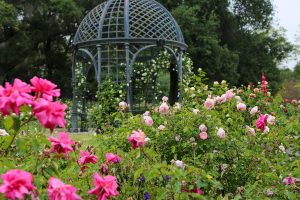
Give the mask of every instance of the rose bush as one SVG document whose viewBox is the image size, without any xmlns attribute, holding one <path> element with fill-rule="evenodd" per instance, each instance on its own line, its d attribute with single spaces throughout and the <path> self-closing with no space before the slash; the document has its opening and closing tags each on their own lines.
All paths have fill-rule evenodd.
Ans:
<svg viewBox="0 0 300 200">
<path fill-rule="evenodd" d="M 64 132 L 51 134 L 46 129 L 52 130 L 58 126 L 64 126 L 65 106 L 58 101 L 54 101 L 59 95 L 55 85 L 39 78 L 35 78 L 31 86 L 19 80 L 0 88 L 1 133 L 0 138 L 0 198 L 19 199 L 29 198 L 36 199 L 107 199 L 256 199 L 299 199 L 300 159 L 300 142 L 299 103 L 285 103 L 279 96 L 273 97 L 265 93 L 267 84 L 237 88 L 229 88 L 225 81 L 216 83 L 211 88 L 204 84 L 205 75 L 201 71 L 199 76 L 194 76 L 184 83 L 183 103 L 170 106 L 166 97 L 155 107 L 142 115 L 133 115 L 126 113 L 126 102 L 114 104 L 116 112 L 110 115 L 111 121 L 118 121 L 118 127 L 111 127 L 99 135 L 74 135 Z M 35 85 L 39 84 L 36 89 L 32 89 Z M 43 84 L 50 85 L 45 88 Z"/>
</svg>

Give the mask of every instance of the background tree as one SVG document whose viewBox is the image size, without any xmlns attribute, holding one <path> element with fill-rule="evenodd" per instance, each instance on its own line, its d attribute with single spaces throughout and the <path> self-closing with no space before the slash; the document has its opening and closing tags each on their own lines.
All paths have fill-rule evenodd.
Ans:
<svg viewBox="0 0 300 200">
<path fill-rule="evenodd" d="M 280 73 L 276 65 L 289 54 L 293 47 L 285 39 L 282 32 L 272 29 L 271 24 L 273 16 L 273 6 L 270 0 L 158 0 L 170 10 L 182 29 L 186 42 L 189 46 L 188 51 L 195 65 L 195 73 L 199 67 L 206 71 L 210 81 L 227 79 L 232 85 L 259 81 L 261 77 L 261 71 L 265 71 L 273 89 L 277 90 L 280 84 Z M 104 1 L 87 0 L 0 0 L 0 81 L 11 80 L 16 77 L 20 77 L 25 80 L 35 75 L 43 76 L 57 83 L 62 90 L 63 96 L 71 96 L 71 46 L 73 37 L 78 26 L 85 15 L 95 6 Z"/>
</svg>

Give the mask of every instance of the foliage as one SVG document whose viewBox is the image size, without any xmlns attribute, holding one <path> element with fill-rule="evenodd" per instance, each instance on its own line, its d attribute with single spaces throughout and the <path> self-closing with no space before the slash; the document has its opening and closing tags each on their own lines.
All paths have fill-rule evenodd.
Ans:
<svg viewBox="0 0 300 200">
<path fill-rule="evenodd" d="M 77 141 L 73 146 L 74 152 L 70 153 L 68 159 L 50 150 L 50 143 L 47 138 L 48 134 L 34 120 L 24 124 L 31 113 L 31 107 L 22 108 L 20 116 L 13 115 L 1 116 L 1 125 L 10 135 L 0 137 L 0 174 L 16 168 L 28 171 L 34 175 L 34 182 L 40 199 L 46 199 L 48 182 L 50 177 L 60 178 L 64 183 L 74 185 L 78 190 L 78 194 L 84 199 L 92 198 L 86 192 L 92 188 L 92 177 L 94 172 L 113 175 L 117 178 L 119 195 L 114 199 L 141 199 L 149 196 L 153 199 L 291 199 L 299 199 L 299 183 L 284 184 L 284 177 L 293 177 L 300 178 L 300 170 L 299 156 L 300 148 L 299 137 L 300 127 L 298 102 L 284 103 L 280 96 L 273 97 L 269 94 L 265 96 L 259 84 L 256 89 L 249 85 L 232 89 L 236 96 L 221 103 L 216 103 L 212 109 L 205 109 L 203 102 L 208 96 L 217 98 L 228 91 L 229 87 L 225 81 L 215 82 L 211 88 L 204 84 L 205 76 L 203 71 L 199 71 L 200 77 L 195 76 L 190 80 L 186 80 L 184 99 L 183 103 L 170 108 L 167 114 L 160 113 L 158 107 L 154 107 L 150 114 L 155 124 L 150 126 L 145 123 L 143 114 L 133 116 L 121 110 L 110 114 L 110 118 L 118 122 L 118 126 L 103 130 L 104 134 L 98 135 L 71 135 Z M 256 129 L 256 135 L 248 132 L 247 126 L 254 127 L 259 114 L 266 114 L 277 117 L 275 122 L 268 122 L 269 131 L 262 132 Z M 150 140 L 135 150 L 131 148 L 128 139 L 133 130 L 142 130 Z M 77 162 L 80 150 L 85 150 L 98 156 L 99 160 L 97 164 L 88 164 L 81 175 L 82 168 Z M 115 107 L 117 102 L 113 92 L 109 92 L 108 88 L 113 88 L 112 83 L 107 82 L 105 96 L 108 106 Z M 110 164 L 105 161 L 105 154 L 110 152 L 115 153 L 123 160 L 118 164 Z M 199 127 L 203 123 L 207 128 L 208 139 L 199 139 Z M 248 109 L 244 111 L 238 111 L 236 106 L 239 101 L 246 104 Z M 217 134 L 217 129 L 222 127 L 226 131 L 225 138 L 220 138 Z M 258 112 L 252 115 L 248 112 L 253 106 L 258 106 Z M 15 132 L 22 133 L 15 136 L 15 141 L 11 139 Z M 164 129 L 157 129 L 161 125 L 165 125 Z M 14 141 L 11 146 L 10 141 Z"/>
</svg>

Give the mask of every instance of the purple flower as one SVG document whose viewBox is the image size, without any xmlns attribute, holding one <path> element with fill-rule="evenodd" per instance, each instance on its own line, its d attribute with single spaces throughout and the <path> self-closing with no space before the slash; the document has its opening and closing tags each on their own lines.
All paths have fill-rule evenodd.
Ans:
<svg viewBox="0 0 300 200">
<path fill-rule="evenodd" d="M 144 195 L 144 200 L 150 200 L 151 198 L 151 196 L 149 192 L 145 192 Z"/>
<path fill-rule="evenodd" d="M 140 182 L 145 182 L 145 177 L 142 175 L 139 179 Z"/>
<path fill-rule="evenodd" d="M 171 176 L 170 175 L 166 175 L 166 177 L 165 177 L 167 182 L 169 182 L 171 178 Z"/>
</svg>

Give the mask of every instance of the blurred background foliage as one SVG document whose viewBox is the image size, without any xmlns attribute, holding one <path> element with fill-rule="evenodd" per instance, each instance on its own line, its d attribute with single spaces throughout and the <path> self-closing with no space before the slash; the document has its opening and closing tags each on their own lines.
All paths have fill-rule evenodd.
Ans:
<svg viewBox="0 0 300 200">
<path fill-rule="evenodd" d="M 266 72 L 268 81 L 274 92 L 279 91 L 286 73 L 292 73 L 296 83 L 300 79 L 297 66 L 294 72 L 290 70 L 279 70 L 278 65 L 296 48 L 286 40 L 282 31 L 274 29 L 271 24 L 274 14 L 272 0 L 191 0 L 187 1 L 179 0 L 159 0 L 173 15 L 182 29 L 188 48 L 188 52 L 195 66 L 193 70 L 196 74 L 200 67 L 206 72 L 209 80 L 214 81 L 228 80 L 231 85 L 247 84 L 261 80 L 261 71 Z M 5 81 L 10 81 L 16 77 L 26 80 L 36 75 L 46 78 L 58 84 L 64 97 L 70 97 L 72 92 L 71 85 L 71 46 L 73 37 L 79 24 L 85 15 L 95 6 L 103 2 L 103 0 L 5 0 L 0 0 L 0 85 Z"/>
</svg>

